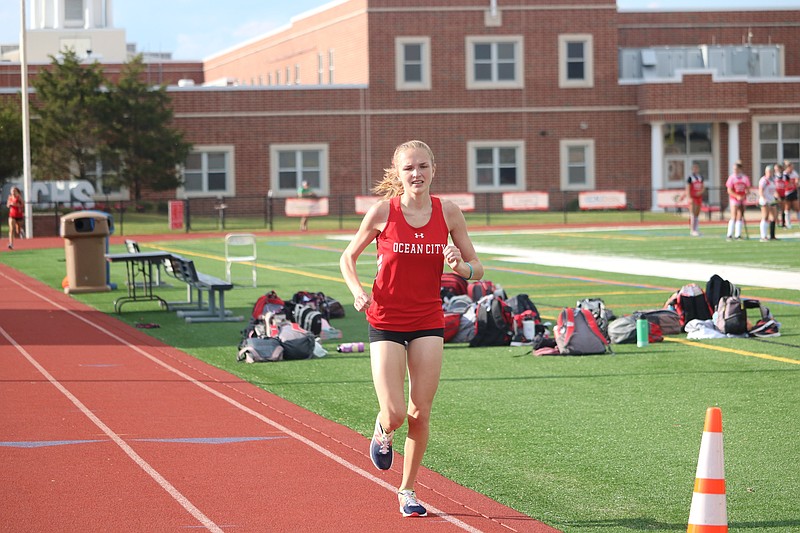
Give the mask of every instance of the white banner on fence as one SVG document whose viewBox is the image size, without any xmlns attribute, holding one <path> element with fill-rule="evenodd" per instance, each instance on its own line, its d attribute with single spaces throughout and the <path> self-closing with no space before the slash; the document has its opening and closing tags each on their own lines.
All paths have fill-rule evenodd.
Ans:
<svg viewBox="0 0 800 533">
<path fill-rule="evenodd" d="M 290 217 L 321 216 L 327 216 L 329 213 L 329 204 L 327 196 L 320 198 L 287 198 L 285 205 L 285 214 Z"/>
<path fill-rule="evenodd" d="M 475 211 L 475 205 L 474 194 L 470 193 L 463 193 L 451 194 L 448 193 L 444 194 L 436 194 L 437 197 L 449 200 L 456 204 L 462 211 Z M 355 196 L 355 210 L 357 214 L 365 214 L 370 207 L 380 201 L 382 197 L 372 196 Z"/>
<path fill-rule="evenodd" d="M 527 192 L 507 192 L 502 195 L 503 210 L 518 210 L 522 211 L 535 210 L 541 210 L 545 211 L 549 209 L 549 193 L 541 191 L 531 191 Z"/>
<path fill-rule="evenodd" d="M 437 197 L 448 200 L 454 203 L 463 211 L 475 211 L 475 195 L 471 193 L 446 193 L 444 194 L 436 194 Z"/>
<path fill-rule="evenodd" d="M 667 209 L 674 208 L 685 208 L 688 204 L 688 200 L 684 189 L 664 189 L 656 191 L 656 199 L 658 207 Z"/>
<path fill-rule="evenodd" d="M 623 191 L 607 190 L 609 191 L 587 191 L 579 193 L 579 206 L 581 210 L 604 209 L 624 209 L 627 205 L 626 193 Z"/>
<path fill-rule="evenodd" d="M 374 196 L 355 196 L 355 209 L 356 213 L 361 215 L 366 214 L 370 207 L 380 201 L 382 197 Z"/>
</svg>

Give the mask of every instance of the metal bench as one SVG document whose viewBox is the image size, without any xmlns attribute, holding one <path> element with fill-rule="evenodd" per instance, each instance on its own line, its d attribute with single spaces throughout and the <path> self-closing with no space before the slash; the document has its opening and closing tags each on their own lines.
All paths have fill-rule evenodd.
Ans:
<svg viewBox="0 0 800 533">
<path fill-rule="evenodd" d="M 176 278 L 186 283 L 189 291 L 188 301 L 180 303 L 191 305 L 193 309 L 177 310 L 177 316 L 185 319 L 187 323 L 204 322 L 216 322 L 243 321 L 243 316 L 231 316 L 232 312 L 225 309 L 224 295 L 226 291 L 233 289 L 233 284 L 226 281 L 197 271 L 193 261 L 172 254 L 169 259 L 171 269 Z M 169 306 L 174 309 L 177 303 L 171 302 Z M 204 302 L 204 294 L 207 294 L 207 302 Z M 192 297 L 196 290 L 197 298 Z"/>
</svg>

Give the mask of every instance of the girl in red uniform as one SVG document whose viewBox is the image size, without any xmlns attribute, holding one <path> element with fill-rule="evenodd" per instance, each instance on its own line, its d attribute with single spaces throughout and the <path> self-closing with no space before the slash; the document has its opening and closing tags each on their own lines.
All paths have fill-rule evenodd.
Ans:
<svg viewBox="0 0 800 533">
<path fill-rule="evenodd" d="M 13 250 L 14 241 L 15 237 L 21 235 L 22 227 L 22 223 L 24 216 L 24 205 L 20 191 L 18 187 L 14 186 L 11 190 L 7 200 L 7 206 L 9 209 L 9 225 L 8 248 Z"/>
<path fill-rule="evenodd" d="M 795 170 L 791 161 L 785 159 L 784 164 L 784 171 L 783 176 L 785 184 L 784 218 L 786 228 L 791 229 L 792 225 L 791 220 L 791 215 L 793 210 L 798 218 L 798 222 L 800 222 L 800 201 L 798 201 L 798 182 L 800 178 Z"/>
<path fill-rule="evenodd" d="M 692 174 L 687 178 L 686 187 L 686 193 L 690 200 L 690 236 L 700 236 L 699 229 L 699 217 L 702 206 L 703 198 L 703 194 L 705 190 L 704 178 L 700 173 L 699 164 L 692 164 Z"/>
<path fill-rule="evenodd" d="M 466 279 L 480 279 L 484 271 L 467 231 L 466 222 L 460 209 L 452 202 L 432 196 L 430 190 L 436 168 L 432 151 L 422 141 L 408 141 L 395 149 L 391 168 L 386 169 L 383 179 L 374 189 L 385 198 L 368 210 L 355 236 L 342 255 L 340 265 L 343 276 L 353 295 L 355 310 L 366 312 L 369 329 L 372 376 L 380 408 L 370 446 L 370 457 L 377 468 L 388 471 L 393 460 L 392 441 L 394 431 L 407 421 L 408 433 L 404 449 L 403 475 L 398 494 L 401 513 L 405 516 L 426 516 L 426 510 L 415 497 L 414 484 L 429 438 L 429 426 L 432 403 L 438 387 L 443 357 L 444 319 L 440 296 L 440 280 L 445 262 L 456 273 Z M 377 246 L 377 272 L 370 293 L 365 290 L 357 274 L 356 263 L 359 256 L 373 240 Z M 404 384 L 406 374 L 409 380 L 409 396 L 406 404 Z"/>
</svg>

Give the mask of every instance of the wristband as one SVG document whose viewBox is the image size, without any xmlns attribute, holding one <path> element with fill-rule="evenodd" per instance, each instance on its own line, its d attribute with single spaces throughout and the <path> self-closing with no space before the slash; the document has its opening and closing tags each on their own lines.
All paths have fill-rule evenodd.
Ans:
<svg viewBox="0 0 800 533">
<path fill-rule="evenodd" d="M 469 262 L 465 262 L 465 263 L 469 268 L 470 272 L 468 276 L 466 278 L 462 278 L 466 280 L 471 280 L 473 276 L 474 272 L 474 270 L 472 266 Z"/>
</svg>

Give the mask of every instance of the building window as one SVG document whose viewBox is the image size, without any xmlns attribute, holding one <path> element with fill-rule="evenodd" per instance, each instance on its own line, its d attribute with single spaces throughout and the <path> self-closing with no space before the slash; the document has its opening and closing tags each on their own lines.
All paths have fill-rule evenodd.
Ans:
<svg viewBox="0 0 800 533">
<path fill-rule="evenodd" d="M 398 37 L 395 41 L 396 90 L 431 90 L 430 50 L 430 37 Z"/>
<path fill-rule="evenodd" d="M 271 188 L 275 197 L 295 197 L 303 181 L 307 181 L 309 186 L 317 194 L 321 196 L 327 196 L 329 192 L 328 161 L 328 146 L 324 144 L 315 144 L 311 145 L 274 145 L 270 146 L 271 176 Z"/>
<path fill-rule="evenodd" d="M 578 139 L 574 140 L 561 140 L 560 145 L 560 159 L 561 189 L 567 191 L 574 191 L 593 190 L 595 186 L 594 163 L 594 140 L 588 139 Z"/>
<path fill-rule="evenodd" d="M 195 147 L 188 157 L 183 167 L 183 175 L 184 183 L 182 190 L 184 197 L 198 197 L 231 196 L 235 194 L 233 179 L 233 147 Z"/>
<path fill-rule="evenodd" d="M 771 165 L 777 162 L 782 164 L 784 160 L 790 160 L 797 167 L 800 162 L 800 120 L 796 119 L 779 122 L 762 122 L 757 124 L 759 152 L 759 170 L 763 171 L 766 165 Z"/>
<path fill-rule="evenodd" d="M 65 0 L 64 5 L 64 24 L 68 27 L 84 27 L 84 4 L 83 0 Z"/>
<path fill-rule="evenodd" d="M 317 81 L 318 85 L 322 85 L 324 82 L 324 57 L 322 53 L 318 53 L 318 79 Z"/>
<path fill-rule="evenodd" d="M 594 86 L 593 79 L 593 36 L 588 34 L 578 34 L 570 35 L 559 35 L 559 88 L 590 88 Z"/>
<path fill-rule="evenodd" d="M 329 85 L 334 83 L 334 52 L 331 48 L 328 53 L 328 73 L 329 77 L 328 81 Z"/>
<path fill-rule="evenodd" d="M 476 141 L 468 143 L 468 166 L 469 192 L 521 191 L 525 189 L 525 173 L 524 160 L 525 146 L 523 141 Z"/>
<path fill-rule="evenodd" d="M 286 85 L 291 85 L 291 69 L 288 65 L 285 70 L 286 80 Z"/>
<path fill-rule="evenodd" d="M 693 163 L 700 167 L 701 174 L 706 178 L 708 187 L 711 179 L 711 166 L 713 159 L 713 152 L 712 141 L 713 129 L 711 123 L 670 123 L 663 126 L 665 173 L 665 179 L 664 186 L 668 188 L 684 188 L 686 177 L 690 174 Z"/>
<path fill-rule="evenodd" d="M 128 190 L 120 184 L 116 172 L 112 170 L 114 166 L 109 163 L 104 164 L 101 158 L 97 158 L 94 168 L 87 166 L 86 173 L 86 179 L 94 185 L 95 190 L 95 194 L 94 198 L 99 201 L 110 200 L 127 200 L 129 197 Z"/>
<path fill-rule="evenodd" d="M 524 83 L 522 67 L 524 63 L 523 52 L 523 36 L 505 36 L 480 37 L 475 36 L 466 38 L 467 76 L 467 89 L 487 89 L 524 88 Z"/>
</svg>

